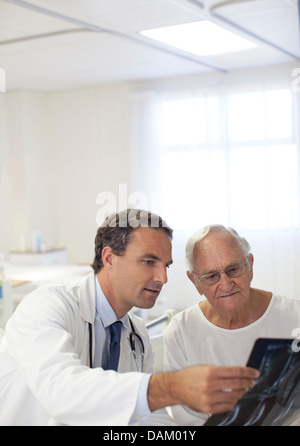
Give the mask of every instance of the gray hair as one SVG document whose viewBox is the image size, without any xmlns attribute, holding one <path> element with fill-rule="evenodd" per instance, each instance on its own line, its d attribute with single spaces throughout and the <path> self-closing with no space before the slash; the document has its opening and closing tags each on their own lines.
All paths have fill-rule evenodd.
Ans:
<svg viewBox="0 0 300 446">
<path fill-rule="evenodd" d="M 233 228 L 227 227 L 227 228 L 221 225 L 211 225 L 203 227 L 202 229 L 196 231 L 189 239 L 186 246 L 186 263 L 188 271 L 192 272 L 194 269 L 194 260 L 193 256 L 195 247 L 197 243 L 205 237 L 208 233 L 213 232 L 217 232 L 226 231 L 232 235 L 237 241 L 243 252 L 245 257 L 249 254 L 251 249 L 249 244 L 245 238 L 239 236 L 239 235 Z"/>
</svg>

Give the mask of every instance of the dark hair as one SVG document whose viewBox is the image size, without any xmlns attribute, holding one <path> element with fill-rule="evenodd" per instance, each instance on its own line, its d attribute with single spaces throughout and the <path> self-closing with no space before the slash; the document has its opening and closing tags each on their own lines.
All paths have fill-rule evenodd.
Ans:
<svg viewBox="0 0 300 446">
<path fill-rule="evenodd" d="M 140 227 L 149 227 L 157 230 L 161 230 L 165 232 L 172 241 L 173 231 L 160 216 L 153 213 L 138 209 L 127 209 L 120 212 L 109 215 L 98 229 L 95 239 L 95 257 L 91 266 L 96 274 L 103 267 L 102 258 L 102 251 L 105 246 L 111 247 L 114 253 L 119 256 L 123 255 L 134 231 Z"/>
</svg>

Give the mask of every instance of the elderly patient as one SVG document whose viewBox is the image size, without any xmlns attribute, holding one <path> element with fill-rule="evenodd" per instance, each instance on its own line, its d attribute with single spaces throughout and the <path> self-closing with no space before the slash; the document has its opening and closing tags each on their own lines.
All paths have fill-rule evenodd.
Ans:
<svg viewBox="0 0 300 446">
<path fill-rule="evenodd" d="M 177 370 L 195 364 L 229 365 L 233 364 L 242 365 L 246 364 L 256 338 L 263 337 L 273 338 L 280 337 L 291 337 L 294 328 L 300 327 L 300 300 L 294 300 L 274 294 L 271 292 L 252 288 L 251 283 L 253 276 L 253 257 L 248 242 L 242 238 L 232 229 L 217 225 L 213 225 L 199 230 L 189 239 L 186 247 L 187 275 L 194 284 L 201 296 L 205 296 L 205 299 L 177 314 L 172 320 L 165 333 L 165 370 Z M 181 425 L 202 425 L 207 419 L 208 415 L 196 412 L 184 406 L 173 406 L 172 414 L 176 422 Z"/>
</svg>

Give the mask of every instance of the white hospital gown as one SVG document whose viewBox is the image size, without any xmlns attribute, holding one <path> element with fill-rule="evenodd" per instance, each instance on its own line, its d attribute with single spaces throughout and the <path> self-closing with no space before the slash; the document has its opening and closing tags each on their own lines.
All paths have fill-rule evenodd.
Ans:
<svg viewBox="0 0 300 446">
<path fill-rule="evenodd" d="M 204 364 L 228 366 L 245 366 L 247 362 L 256 339 L 261 337 L 268 338 L 291 338 L 293 330 L 300 327 L 300 300 L 290 299 L 277 295 L 273 295 L 267 310 L 257 321 L 245 327 L 237 329 L 228 329 L 220 328 L 208 321 L 197 304 L 182 311 L 174 316 L 164 334 L 164 362 L 166 371 L 179 370 L 188 366 L 199 364 Z M 183 406 L 177 405 L 172 407 L 172 415 L 178 425 L 202 425 L 207 419 L 209 415 L 197 412 Z"/>
</svg>

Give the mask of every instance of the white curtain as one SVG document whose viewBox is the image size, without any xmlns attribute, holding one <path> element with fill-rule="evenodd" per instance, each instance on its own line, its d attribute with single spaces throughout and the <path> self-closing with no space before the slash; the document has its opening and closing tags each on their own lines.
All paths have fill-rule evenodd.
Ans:
<svg viewBox="0 0 300 446">
<path fill-rule="evenodd" d="M 207 224 L 218 223 L 233 227 L 250 242 L 255 261 L 253 286 L 300 299 L 300 283 L 298 276 L 300 261 L 300 236 L 299 131 L 299 93 L 292 91 L 290 77 L 282 76 L 274 80 L 229 82 L 177 90 L 155 89 L 147 93 L 135 93 L 131 104 L 133 120 L 131 130 L 138 180 L 133 187 L 142 188 L 145 193 L 156 197 L 154 205 L 148 207 L 163 216 L 174 229 L 173 257 L 174 263 L 169 274 L 169 282 L 165 290 L 161 305 L 181 309 L 198 301 L 199 297 L 185 275 L 184 249 L 187 239 L 194 231 Z"/>
</svg>

